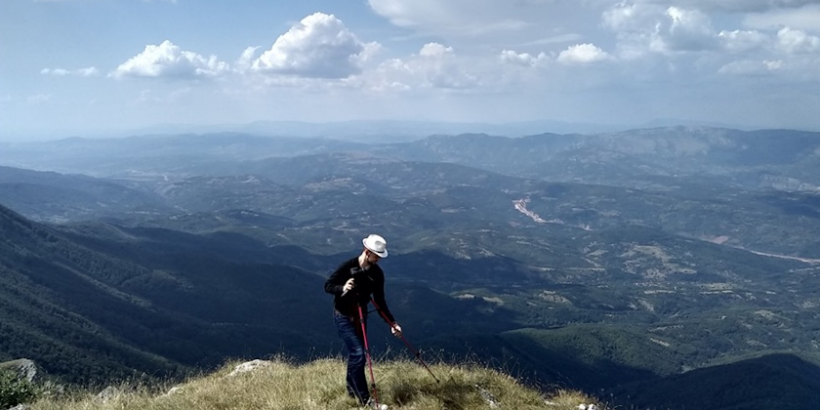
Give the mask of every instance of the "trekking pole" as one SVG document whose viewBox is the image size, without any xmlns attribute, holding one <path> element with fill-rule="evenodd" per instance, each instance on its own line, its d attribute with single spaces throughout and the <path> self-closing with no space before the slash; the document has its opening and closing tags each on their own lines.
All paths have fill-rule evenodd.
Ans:
<svg viewBox="0 0 820 410">
<path fill-rule="evenodd" d="M 379 408 L 379 404 L 378 397 L 374 375 L 372 365 L 372 361 L 367 340 L 366 329 L 363 312 L 361 305 L 357 302 L 358 309 L 364 344 L 365 352 L 369 368 L 372 389 L 373 391 L 373 395 L 377 410 Z"/>
<path fill-rule="evenodd" d="M 437 383 L 440 383 L 439 379 L 437 378 L 425 362 L 421 357 L 420 353 L 416 350 L 401 333 L 399 336 L 408 348 L 412 351 L 416 358 L 422 365 L 431 375 L 435 379 Z M 377 303 L 371 297 L 371 302 L 376 308 L 376 309 L 380 314 L 388 323 L 390 322 L 389 318 L 385 315 Z"/>
</svg>

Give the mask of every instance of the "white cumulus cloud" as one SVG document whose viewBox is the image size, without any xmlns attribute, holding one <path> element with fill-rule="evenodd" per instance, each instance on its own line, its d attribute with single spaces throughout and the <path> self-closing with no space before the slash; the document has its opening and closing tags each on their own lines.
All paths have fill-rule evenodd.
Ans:
<svg viewBox="0 0 820 410">
<path fill-rule="evenodd" d="M 604 12 L 602 17 L 604 25 L 619 33 L 647 31 L 657 25 L 660 18 L 663 12 L 663 8 L 644 4 L 621 2 L 608 9 Z"/>
<path fill-rule="evenodd" d="M 438 43 L 426 43 L 418 53 L 403 59 L 390 59 L 380 64 L 374 72 L 368 73 L 367 80 L 369 89 L 380 90 L 395 90 L 406 91 L 423 88 L 428 89 L 439 89 L 460 90 L 469 89 L 480 85 L 480 75 L 474 70 L 475 66 L 468 61 L 459 58 L 452 47 L 448 47 Z"/>
<path fill-rule="evenodd" d="M 500 57 L 501 63 L 516 65 L 526 67 L 539 67 L 544 66 L 549 62 L 549 58 L 545 53 L 541 52 L 537 55 L 532 55 L 528 53 L 518 53 L 512 50 L 502 50 Z"/>
<path fill-rule="evenodd" d="M 70 74 L 69 70 L 64 69 L 60 68 L 51 69 L 49 68 L 43 68 L 40 73 L 44 75 L 62 76 L 66 76 Z"/>
<path fill-rule="evenodd" d="M 761 50 L 768 46 L 771 41 L 769 36 L 756 30 L 734 30 L 732 31 L 721 31 L 718 36 L 723 42 L 723 48 L 728 51 L 735 53 L 740 53 Z"/>
<path fill-rule="evenodd" d="M 725 65 L 718 70 L 718 74 L 741 75 L 762 75 L 771 73 L 782 69 L 784 65 L 783 60 L 765 60 L 761 61 L 751 60 L 744 60 L 740 61 L 736 61 Z"/>
<path fill-rule="evenodd" d="M 704 13 L 697 10 L 688 10 L 670 6 L 666 11 L 667 20 L 658 27 L 656 39 L 660 42 L 660 51 L 698 51 L 711 49 L 717 46 L 715 31 L 712 27 L 710 18 Z"/>
<path fill-rule="evenodd" d="M 469 88 L 477 85 L 478 79 L 475 75 L 466 71 L 461 67 L 452 47 L 446 47 L 437 43 L 428 43 L 423 46 L 418 55 L 418 58 L 412 61 L 410 66 L 412 71 L 422 75 L 425 79 L 428 85 L 437 88 Z"/>
<path fill-rule="evenodd" d="M 306 17 L 277 39 L 271 48 L 263 53 L 252 65 L 253 71 L 291 75 L 310 78 L 346 78 L 361 72 L 363 65 L 381 48 L 378 43 L 365 44 L 346 28 L 342 21 L 334 16 L 321 13 L 316 13 Z"/>
<path fill-rule="evenodd" d="M 688 52 L 699 52 L 717 49 L 721 44 L 718 34 L 712 26 L 711 18 L 706 14 L 696 9 L 688 9 L 672 6 L 664 8 L 654 4 L 632 3 L 619 3 L 603 13 L 603 25 L 615 31 L 618 41 L 619 56 L 624 60 L 628 60 L 641 57 L 649 53 L 668 54 L 678 54 Z"/>
<path fill-rule="evenodd" d="M 426 57 L 437 58 L 441 58 L 445 56 L 449 56 L 454 54 L 452 47 L 447 47 L 443 45 L 436 43 L 426 43 L 422 48 L 419 53 L 420 56 Z"/>
<path fill-rule="evenodd" d="M 562 52 L 557 56 L 557 61 L 564 64 L 586 64 L 603 61 L 610 58 L 609 54 L 604 51 L 600 48 L 590 43 L 573 45 Z"/>
<path fill-rule="evenodd" d="M 228 64 L 218 60 L 216 56 L 205 57 L 199 54 L 189 51 L 184 51 L 170 41 L 166 40 L 159 45 L 147 45 L 144 51 L 121 64 L 109 75 L 115 78 L 134 77 L 157 78 L 204 78 L 215 77 L 228 72 L 230 68 Z"/>
<path fill-rule="evenodd" d="M 757 12 L 775 9 L 779 9 L 798 8 L 806 5 L 817 4 L 818 0 L 637 0 L 641 2 L 675 6 L 703 10 L 737 12 Z"/>
<path fill-rule="evenodd" d="M 236 69 L 240 71 L 244 71 L 251 68 L 256 51 L 260 47 L 247 47 L 242 53 L 238 59 L 235 64 Z"/>
<path fill-rule="evenodd" d="M 820 38 L 808 34 L 800 30 L 795 30 L 788 28 L 782 28 L 777 34 L 779 47 L 783 51 L 790 54 L 805 54 L 814 53 L 820 51 Z"/>
<path fill-rule="evenodd" d="M 96 67 L 89 67 L 73 70 L 69 70 L 61 68 L 44 68 L 39 72 L 44 75 L 61 76 L 72 76 L 89 77 L 98 75 L 100 73 Z"/>
<path fill-rule="evenodd" d="M 83 68 L 76 70 L 76 74 L 82 77 L 86 77 L 95 76 L 99 74 L 99 70 L 95 67 L 86 67 L 88 68 Z"/>
</svg>

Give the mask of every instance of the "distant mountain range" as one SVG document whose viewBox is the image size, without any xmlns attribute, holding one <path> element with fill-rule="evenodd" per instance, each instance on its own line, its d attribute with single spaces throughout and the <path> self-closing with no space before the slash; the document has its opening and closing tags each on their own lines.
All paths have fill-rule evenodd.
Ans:
<svg viewBox="0 0 820 410">
<path fill-rule="evenodd" d="M 199 125 L 183 124 L 160 124 L 146 127 L 100 130 L 72 130 L 28 132 L 19 132 L 7 131 L 0 136 L 0 140 L 53 140 L 71 137 L 80 137 L 97 139 L 118 138 L 137 136 L 163 136 L 185 134 L 243 133 L 271 137 L 323 138 L 373 143 L 382 142 L 399 142 L 419 139 L 434 135 L 473 133 L 485 133 L 515 137 L 539 134 L 547 131 L 557 133 L 588 133 L 618 131 L 635 127 L 626 125 L 585 123 L 544 120 L 523 121 L 499 123 L 451 122 L 411 120 L 353 120 L 349 121 L 317 122 L 289 121 L 257 121 L 248 123 Z M 653 126 L 678 124 L 695 125 L 716 125 L 677 120 L 663 120 Z"/>
<path fill-rule="evenodd" d="M 715 177 L 722 184 L 747 188 L 773 188 L 781 190 L 820 192 L 820 181 L 814 171 L 820 162 L 820 133 L 784 130 L 741 131 L 732 129 L 699 127 L 672 127 L 586 135 L 574 134 L 541 134 L 520 138 L 497 137 L 486 134 L 462 134 L 454 136 L 433 136 L 408 142 L 399 142 L 387 139 L 365 143 L 322 138 L 267 137 L 243 133 L 195 134 L 133 137 L 122 139 L 89 139 L 73 138 L 51 142 L 0 144 L 0 163 L 20 168 L 133 179 L 160 178 L 200 175 L 204 172 L 214 173 L 243 162 L 286 157 L 344 152 L 357 155 L 369 155 L 397 160 L 432 162 L 452 162 L 514 176 L 555 181 L 602 184 L 657 189 Z"/>
</svg>

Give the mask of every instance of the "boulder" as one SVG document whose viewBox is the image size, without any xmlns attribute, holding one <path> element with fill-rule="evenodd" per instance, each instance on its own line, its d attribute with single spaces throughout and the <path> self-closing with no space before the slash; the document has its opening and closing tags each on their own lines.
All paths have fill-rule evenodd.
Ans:
<svg viewBox="0 0 820 410">
<path fill-rule="evenodd" d="M 0 363 L 0 369 L 10 369 L 16 372 L 20 378 L 25 379 L 29 382 L 33 382 L 39 373 L 35 362 L 25 358 Z"/>
<path fill-rule="evenodd" d="M 258 368 L 266 367 L 272 364 L 272 362 L 263 360 L 256 359 L 251 361 L 242 363 L 236 366 L 232 372 L 227 375 L 231 377 L 244 373 L 252 371 Z"/>
</svg>

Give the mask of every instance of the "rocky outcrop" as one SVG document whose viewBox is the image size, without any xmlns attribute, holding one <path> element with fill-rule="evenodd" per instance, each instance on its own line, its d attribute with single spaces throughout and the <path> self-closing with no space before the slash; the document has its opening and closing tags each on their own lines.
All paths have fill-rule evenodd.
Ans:
<svg viewBox="0 0 820 410">
<path fill-rule="evenodd" d="M 18 374 L 20 378 L 28 381 L 33 382 L 39 373 L 38 369 L 34 361 L 27 359 L 19 359 L 0 363 L 0 369 L 9 369 L 14 371 Z"/>
</svg>

